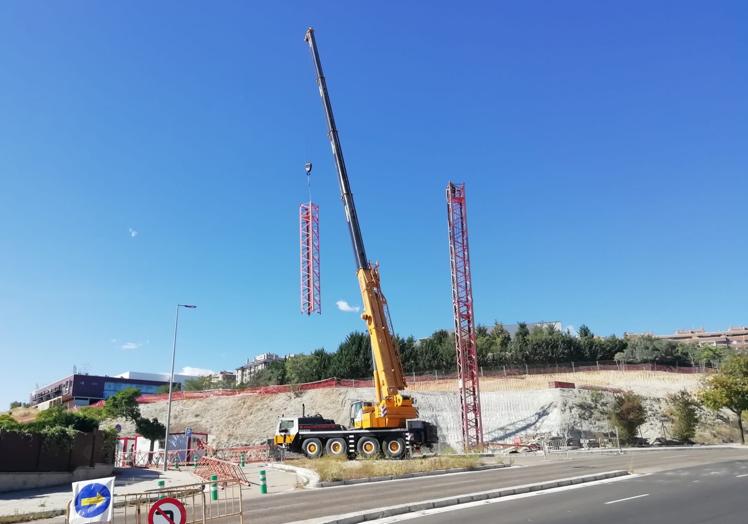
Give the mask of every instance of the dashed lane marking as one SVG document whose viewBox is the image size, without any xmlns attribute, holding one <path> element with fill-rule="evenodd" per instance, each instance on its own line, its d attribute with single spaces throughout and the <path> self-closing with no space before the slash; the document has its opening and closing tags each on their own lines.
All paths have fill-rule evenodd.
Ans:
<svg viewBox="0 0 748 524">
<path fill-rule="evenodd" d="M 626 501 L 637 499 L 650 496 L 648 495 L 650 494 L 643 494 L 635 496 L 634 496 L 607 502 L 605 502 L 605 505 L 608 505 Z"/>
</svg>

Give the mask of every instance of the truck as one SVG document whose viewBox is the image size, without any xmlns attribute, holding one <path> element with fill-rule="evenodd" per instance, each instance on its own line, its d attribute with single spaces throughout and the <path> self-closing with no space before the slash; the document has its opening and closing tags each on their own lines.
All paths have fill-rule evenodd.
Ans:
<svg viewBox="0 0 748 524">
<path fill-rule="evenodd" d="M 343 206 L 356 262 L 356 272 L 363 303 L 362 319 L 366 324 L 371 343 L 375 401 L 354 401 L 350 407 L 350 426 L 343 426 L 319 415 L 296 418 L 280 418 L 274 438 L 274 444 L 305 455 L 311 459 L 324 455 L 353 458 L 373 458 L 383 456 L 392 459 L 401 459 L 422 448 L 432 448 L 438 441 L 437 427 L 431 422 L 419 419 L 412 397 L 403 392 L 407 386 L 386 300 L 381 288 L 379 266 L 370 262 L 367 257 L 340 141 L 313 30 L 310 26 L 305 35 L 305 41 L 309 47 L 314 65 L 317 85 L 323 105 Z"/>
</svg>

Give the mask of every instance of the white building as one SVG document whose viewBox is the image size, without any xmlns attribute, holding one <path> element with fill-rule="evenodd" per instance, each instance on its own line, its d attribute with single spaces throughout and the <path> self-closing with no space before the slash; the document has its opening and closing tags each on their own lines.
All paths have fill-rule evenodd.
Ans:
<svg viewBox="0 0 748 524">
<path fill-rule="evenodd" d="M 168 383 L 170 376 L 168 373 L 155 373 L 143 372 L 127 371 L 120 374 L 114 376 L 114 377 L 135 380 L 163 381 Z M 177 383 L 183 386 L 186 381 L 195 378 L 195 376 L 179 374 L 174 373 L 174 383 Z"/>
<path fill-rule="evenodd" d="M 239 385 L 249 383 L 252 377 L 264 369 L 265 369 L 273 362 L 282 360 L 282 357 L 272 353 L 262 353 L 251 360 L 249 358 L 246 364 L 236 369 L 236 384 Z"/>
</svg>

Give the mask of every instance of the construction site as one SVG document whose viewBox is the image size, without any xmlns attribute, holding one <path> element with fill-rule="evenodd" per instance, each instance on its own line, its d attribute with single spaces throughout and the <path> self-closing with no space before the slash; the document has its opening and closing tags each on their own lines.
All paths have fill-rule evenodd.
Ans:
<svg viewBox="0 0 748 524">
<path fill-rule="evenodd" d="M 197 308 L 196 304 L 177 303 L 170 373 L 163 381 L 140 377 L 145 391 L 132 392 L 127 377 L 74 375 L 33 392 L 34 405 L 12 409 L 0 431 L 0 456 L 15 456 L 0 468 L 3 491 L 23 492 L 23 501 L 5 493 L 0 503 L 0 523 L 38 521 L 53 524 L 89 522 L 169 524 L 259 522 L 263 524 L 380 521 L 387 524 L 404 512 L 427 521 L 442 511 L 474 511 L 474 504 L 526 494 L 592 485 L 605 487 L 650 482 L 642 478 L 688 467 L 699 483 L 711 475 L 735 482 L 748 476 L 742 423 L 744 412 L 712 392 L 745 355 L 745 328 L 732 328 L 726 334 L 698 331 L 676 333 L 683 341 L 640 335 L 607 339 L 550 325 L 506 338 L 506 344 L 488 356 L 479 354 L 478 337 L 499 336 L 478 326 L 474 297 L 482 282 L 473 277 L 468 216 L 470 179 L 438 182 L 444 223 L 444 279 L 450 278 L 452 295 L 442 298 L 451 307 L 452 323 L 445 335 L 453 349 L 454 367 L 447 372 L 406 370 L 402 341 L 394 329 L 386 296 L 388 259 L 403 255 L 396 249 L 370 257 L 356 207 L 368 194 L 354 193 L 355 169 L 349 173 L 314 28 L 303 34 L 314 70 L 307 87 L 318 92 L 342 208 L 323 212 L 345 224 L 355 264 L 348 273 L 326 274 L 320 204 L 312 199 L 313 179 L 331 173 L 302 158 L 308 198 L 298 206 L 299 309 L 311 325 L 323 314 L 324 279 L 356 279 L 361 308 L 348 307 L 360 317 L 371 354 L 369 376 L 333 376 L 306 382 L 284 379 L 258 386 L 249 380 L 241 387 L 211 387 L 189 390 L 174 379 L 180 310 Z M 577 345 L 554 359 L 510 352 L 511 340 L 543 333 Z M 68 410 L 76 426 L 52 444 L 47 430 L 32 433 L 53 417 L 64 421 Z M 606 495 L 605 505 L 651 496 L 649 484 L 645 493 Z M 78 380 L 89 382 L 89 395 L 76 400 L 70 391 Z M 620 348 L 598 358 L 594 344 Z M 73 498 L 55 486 L 73 485 Z M 585 346 L 592 360 L 576 361 Z M 647 354 L 648 344 L 663 350 L 655 356 Z M 117 405 L 129 393 L 134 405 Z M 431 347 L 411 340 L 412 348 Z M 641 522 L 655 522 L 653 513 Z"/>
</svg>

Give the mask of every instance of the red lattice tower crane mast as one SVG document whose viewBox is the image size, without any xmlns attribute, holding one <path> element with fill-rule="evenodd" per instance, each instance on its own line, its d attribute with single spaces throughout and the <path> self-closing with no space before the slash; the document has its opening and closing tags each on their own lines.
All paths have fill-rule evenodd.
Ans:
<svg viewBox="0 0 748 524">
<path fill-rule="evenodd" d="M 320 258 L 319 215 L 319 206 L 311 200 L 311 189 L 309 189 L 309 201 L 301 204 L 299 209 L 300 231 L 300 268 L 301 312 L 308 315 L 315 313 L 321 314 Z M 306 163 L 305 168 L 309 188 L 312 167 L 312 163 Z"/>
<path fill-rule="evenodd" d="M 468 237 L 465 185 L 450 182 L 447 187 L 446 194 L 448 215 L 453 304 L 455 328 L 455 340 L 461 409 L 463 442 L 466 451 L 483 448 L 483 435 L 479 388 L 479 369 L 477 355 Z"/>
</svg>

